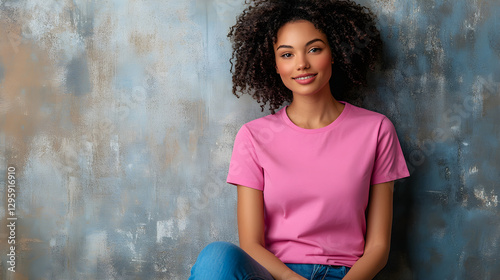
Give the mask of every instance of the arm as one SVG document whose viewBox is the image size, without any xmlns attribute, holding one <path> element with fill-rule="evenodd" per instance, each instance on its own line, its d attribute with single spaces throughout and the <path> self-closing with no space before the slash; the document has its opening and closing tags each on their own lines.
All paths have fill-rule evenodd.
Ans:
<svg viewBox="0 0 500 280">
<path fill-rule="evenodd" d="M 262 191 L 239 185 L 237 187 L 238 196 L 237 211 L 239 239 L 240 247 L 245 251 L 253 258 L 268 270 L 275 279 L 300 280 L 306 279 L 291 270 L 273 254 L 265 248 L 264 225 L 264 208 Z"/>
<path fill-rule="evenodd" d="M 350 280 L 373 279 L 382 268 L 386 265 L 389 255 L 391 234 L 393 207 L 393 197 L 394 181 L 384 183 L 371 186 L 369 197 L 369 202 L 367 212 L 367 228 L 365 242 L 364 254 L 353 266 L 344 278 L 346 280 Z"/>
</svg>

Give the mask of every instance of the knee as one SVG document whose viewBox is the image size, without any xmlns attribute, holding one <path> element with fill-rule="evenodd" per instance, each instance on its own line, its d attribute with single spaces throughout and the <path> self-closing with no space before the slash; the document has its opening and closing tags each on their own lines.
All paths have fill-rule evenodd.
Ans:
<svg viewBox="0 0 500 280">
<path fill-rule="evenodd" d="M 228 242 L 214 242 L 209 244 L 200 252 L 196 261 L 191 270 L 190 280 L 221 279 L 226 279 L 228 275 L 232 275 L 237 267 L 234 263 L 235 259 L 240 259 L 240 250 L 243 252 L 238 246 Z"/>
<path fill-rule="evenodd" d="M 198 261 L 205 260 L 209 261 L 212 263 L 215 261 L 220 262 L 225 264 L 226 260 L 233 259 L 242 252 L 242 249 L 235 245 L 229 242 L 217 241 L 218 242 L 213 242 L 207 245 L 200 253 L 198 257 Z"/>
</svg>

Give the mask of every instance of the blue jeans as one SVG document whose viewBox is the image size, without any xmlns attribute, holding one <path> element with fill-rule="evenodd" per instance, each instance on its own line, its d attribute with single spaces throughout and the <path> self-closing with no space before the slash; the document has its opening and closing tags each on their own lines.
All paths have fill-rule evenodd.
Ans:
<svg viewBox="0 0 500 280">
<path fill-rule="evenodd" d="M 232 243 L 226 242 L 213 242 L 205 247 L 200 253 L 195 264 L 192 266 L 190 280 L 273 280 L 272 275 L 261 265 L 240 248 Z M 341 279 L 346 275 L 350 268 L 343 266 L 334 266 L 314 264 L 294 264 L 286 263 L 287 266 L 298 274 L 308 279 L 313 280 L 319 279 L 326 280 Z"/>
</svg>

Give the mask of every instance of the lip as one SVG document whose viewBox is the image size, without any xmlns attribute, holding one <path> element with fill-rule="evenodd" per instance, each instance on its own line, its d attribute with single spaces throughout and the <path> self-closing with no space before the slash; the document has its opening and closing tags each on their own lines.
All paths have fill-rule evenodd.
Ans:
<svg viewBox="0 0 500 280">
<path fill-rule="evenodd" d="M 308 84 L 313 82 L 315 79 L 317 75 L 318 74 L 307 73 L 306 74 L 302 74 L 292 78 L 294 80 L 298 83 L 302 85 Z M 302 79 L 299 79 L 300 78 Z"/>
</svg>

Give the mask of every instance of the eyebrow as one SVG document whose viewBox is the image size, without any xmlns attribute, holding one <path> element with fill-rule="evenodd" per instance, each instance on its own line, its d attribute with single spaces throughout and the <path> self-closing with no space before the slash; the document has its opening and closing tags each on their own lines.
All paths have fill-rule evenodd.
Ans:
<svg viewBox="0 0 500 280">
<path fill-rule="evenodd" d="M 318 41 L 323 42 L 321 43 L 327 44 L 324 41 L 318 38 L 317 38 L 315 39 L 314 39 L 310 41 L 305 44 L 306 47 Z M 279 46 L 278 46 L 276 50 L 279 50 L 281 48 L 288 48 L 293 49 L 293 47 L 289 45 L 281 45 Z"/>
</svg>

